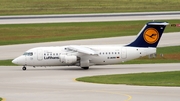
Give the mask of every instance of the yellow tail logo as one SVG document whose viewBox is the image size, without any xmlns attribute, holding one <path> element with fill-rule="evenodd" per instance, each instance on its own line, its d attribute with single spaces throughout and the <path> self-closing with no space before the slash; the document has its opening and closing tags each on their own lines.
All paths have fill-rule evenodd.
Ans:
<svg viewBox="0 0 180 101">
<path fill-rule="evenodd" d="M 145 30 L 143 35 L 144 39 L 147 43 L 152 44 L 156 43 L 159 38 L 159 32 L 154 28 L 149 28 Z"/>
</svg>

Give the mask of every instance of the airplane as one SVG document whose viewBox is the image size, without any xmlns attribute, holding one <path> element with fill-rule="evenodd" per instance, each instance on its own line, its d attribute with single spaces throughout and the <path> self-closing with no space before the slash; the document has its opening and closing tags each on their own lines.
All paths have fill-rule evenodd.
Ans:
<svg viewBox="0 0 180 101">
<path fill-rule="evenodd" d="M 34 66 L 32 67 L 39 66 L 78 66 L 85 70 L 89 69 L 89 66 L 98 65 L 103 65 L 116 64 L 120 63 L 148 55 L 155 54 L 156 52 L 156 48 L 163 33 L 166 27 L 169 23 L 165 22 L 149 22 L 144 25 L 144 26 L 140 31 L 137 36 L 135 40 L 128 44 L 124 45 L 74 45 L 45 47 L 41 47 L 33 48 L 28 50 L 22 55 L 16 58 L 12 61 L 12 63 L 23 66 L 21 70 L 26 70 L 26 66 Z"/>
</svg>

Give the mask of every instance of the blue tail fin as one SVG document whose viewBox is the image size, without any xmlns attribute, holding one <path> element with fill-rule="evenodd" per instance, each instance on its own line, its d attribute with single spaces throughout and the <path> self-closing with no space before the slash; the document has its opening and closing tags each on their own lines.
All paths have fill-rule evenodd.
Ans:
<svg viewBox="0 0 180 101">
<path fill-rule="evenodd" d="M 126 46 L 139 47 L 157 47 L 158 44 L 161 37 L 166 26 L 167 25 L 169 24 L 166 22 L 148 22 L 142 29 L 139 33 L 136 39 L 131 43 Z"/>
</svg>

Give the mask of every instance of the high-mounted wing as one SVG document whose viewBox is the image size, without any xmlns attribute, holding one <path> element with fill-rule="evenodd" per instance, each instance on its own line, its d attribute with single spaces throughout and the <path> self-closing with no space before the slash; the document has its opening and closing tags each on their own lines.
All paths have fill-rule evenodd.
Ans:
<svg viewBox="0 0 180 101">
<path fill-rule="evenodd" d="M 98 53 L 94 50 L 88 47 L 80 46 L 74 45 L 72 45 L 65 48 L 67 49 L 65 50 L 77 52 L 89 55 L 98 55 Z"/>
</svg>

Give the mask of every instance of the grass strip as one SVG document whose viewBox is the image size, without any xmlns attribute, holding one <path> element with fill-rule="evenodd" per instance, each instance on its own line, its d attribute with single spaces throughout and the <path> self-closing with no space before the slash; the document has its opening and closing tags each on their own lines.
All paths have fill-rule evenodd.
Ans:
<svg viewBox="0 0 180 101">
<path fill-rule="evenodd" d="M 138 12 L 161 11 L 178 11 L 180 10 L 179 3 L 180 5 L 180 1 L 178 0 L 1 0 L 0 7 L 0 15 L 12 15 L 41 14 L 65 14 L 94 13 L 102 13 L 131 12 Z"/>
<path fill-rule="evenodd" d="M 62 23 L 42 24 L 25 24 L 5 25 L 0 25 L 0 45 L 20 44 L 29 43 L 46 42 L 57 41 L 70 40 L 87 39 L 96 38 L 113 37 L 120 36 L 137 35 L 137 33 L 141 30 L 145 23 L 150 22 L 148 21 L 120 21 L 116 22 L 93 22 L 73 23 Z M 168 26 L 165 30 L 165 32 L 179 32 L 180 28 L 178 27 L 172 27 Z M 165 20 L 171 23 L 180 23 L 180 20 Z"/>
<path fill-rule="evenodd" d="M 13 65 L 12 61 L 13 60 L 0 60 L 0 66 L 18 66 L 14 64 Z"/>
<path fill-rule="evenodd" d="M 109 75 L 98 76 L 86 77 L 78 78 L 75 80 L 86 82 L 96 83 L 107 84 L 123 84 L 132 85 L 149 86 L 178 86 L 179 88 L 180 84 L 180 71 L 174 71 L 170 72 L 162 72 L 146 73 L 142 73 L 126 74 Z"/>
</svg>

